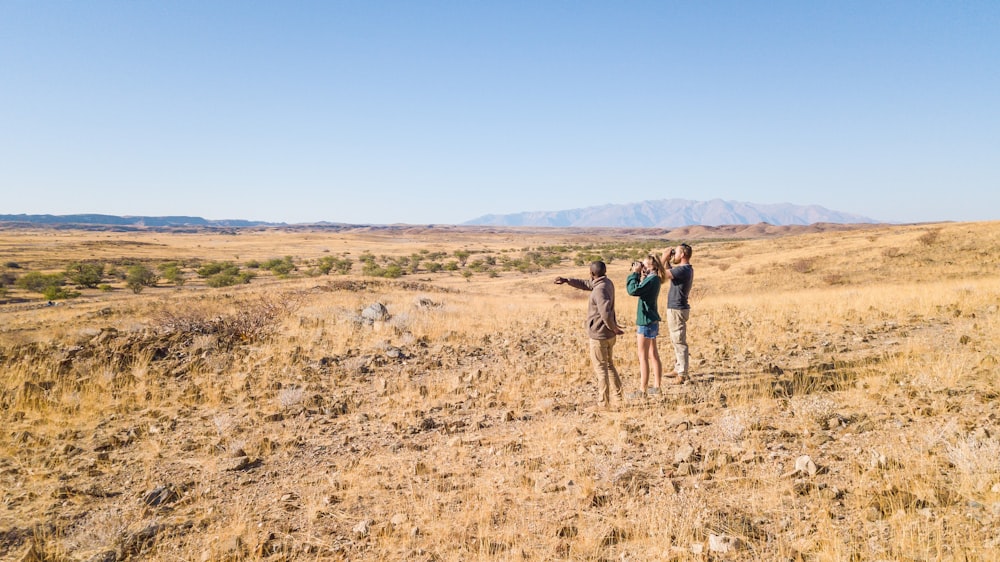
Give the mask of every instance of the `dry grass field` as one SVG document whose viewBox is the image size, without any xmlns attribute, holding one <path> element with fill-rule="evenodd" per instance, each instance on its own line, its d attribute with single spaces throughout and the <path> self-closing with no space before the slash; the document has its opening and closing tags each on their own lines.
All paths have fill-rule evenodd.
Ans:
<svg viewBox="0 0 1000 562">
<path fill-rule="evenodd" d="M 10 280 L 0 304 L 0 559 L 24 561 L 457 560 L 893 560 L 996 560 L 1000 551 L 1000 222 L 871 227 L 740 238 L 688 231 L 696 274 L 689 331 L 694 381 L 608 411 L 589 411 L 596 397 L 583 326 L 588 294 L 551 282 L 557 276 L 585 277 L 588 257 L 608 255 L 620 322 L 630 328 L 614 349 L 627 392 L 639 384 L 634 331 L 636 300 L 624 292 L 628 263 L 647 249 L 682 240 L 646 231 L 563 232 L 443 228 L 349 229 L 334 231 L 257 230 L 197 233 L 0 230 L 0 270 Z M 79 297 L 49 303 L 12 281 L 31 272 L 55 273 L 78 260 L 106 264 L 105 288 L 78 288 Z M 287 255 L 296 269 L 280 275 L 259 266 L 251 283 L 213 288 L 195 272 L 207 263 L 227 261 L 244 269 Z M 160 282 L 134 294 L 114 272 L 136 263 L 155 267 L 176 262 L 184 283 Z M 348 274 L 316 271 L 325 256 L 351 261 Z M 669 340 L 660 338 L 661 355 L 670 357 Z"/>
</svg>

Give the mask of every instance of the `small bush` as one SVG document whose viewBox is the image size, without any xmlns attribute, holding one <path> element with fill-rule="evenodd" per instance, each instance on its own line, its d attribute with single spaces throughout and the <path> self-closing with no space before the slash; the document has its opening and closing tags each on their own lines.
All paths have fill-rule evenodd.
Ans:
<svg viewBox="0 0 1000 562">
<path fill-rule="evenodd" d="M 63 274 L 45 274 L 38 272 L 30 272 L 17 279 L 15 285 L 19 288 L 33 292 L 42 293 L 49 287 L 61 287 L 65 282 Z"/>
<path fill-rule="evenodd" d="M 354 262 L 349 258 L 339 258 L 332 256 L 324 256 L 318 261 L 317 266 L 318 269 L 322 274 L 327 275 L 331 273 L 331 271 L 335 271 L 339 274 L 346 274 L 350 273 Z"/>
<path fill-rule="evenodd" d="M 191 335 L 214 335 L 227 346 L 238 344 L 259 342 L 273 335 L 280 326 L 280 320 L 295 310 L 298 306 L 296 298 L 261 296 L 237 303 L 234 313 L 220 316 L 209 310 L 198 308 L 186 308 L 179 311 L 165 310 L 158 319 L 161 330 Z"/>
<path fill-rule="evenodd" d="M 286 256 L 283 258 L 274 258 L 267 261 L 262 264 L 261 267 L 270 271 L 276 275 L 282 277 L 289 275 L 292 271 L 296 270 L 296 267 L 291 256 Z"/>
<path fill-rule="evenodd" d="M 146 266 L 141 264 L 137 264 L 129 267 L 127 273 L 125 281 L 127 287 L 137 294 L 141 292 L 145 287 L 154 286 L 158 279 L 158 275 Z"/>
<path fill-rule="evenodd" d="M 162 276 L 168 281 L 177 286 L 182 286 L 186 281 L 179 265 L 175 264 L 164 264 L 160 269 Z"/>
<path fill-rule="evenodd" d="M 206 284 L 210 287 L 217 288 L 245 284 L 249 284 L 252 279 L 256 277 L 255 273 L 248 271 L 233 274 L 227 271 L 213 275 L 206 280 Z"/>
<path fill-rule="evenodd" d="M 811 258 L 803 258 L 792 262 L 790 266 L 792 270 L 799 273 L 806 274 L 811 273 L 814 269 L 814 265 L 815 261 Z"/>
<path fill-rule="evenodd" d="M 81 293 L 74 291 L 67 291 L 64 287 L 56 286 L 47 286 L 42 292 L 44 297 L 49 300 L 59 300 L 79 297 Z"/>
<path fill-rule="evenodd" d="M 199 276 L 205 278 L 220 274 L 221 273 L 227 273 L 234 276 L 239 273 L 239 267 L 231 262 L 210 262 L 202 265 L 195 271 Z"/>
<path fill-rule="evenodd" d="M 111 285 L 107 284 L 102 284 L 98 286 L 98 290 L 99 289 L 104 292 L 111 292 L 113 289 Z"/>
<path fill-rule="evenodd" d="M 104 264 L 75 262 L 66 267 L 65 276 L 68 281 L 80 287 L 95 288 L 103 279 L 105 269 Z"/>
<path fill-rule="evenodd" d="M 918 241 L 922 244 L 926 246 L 930 246 L 935 244 L 938 240 L 940 235 L 940 230 L 935 229 L 926 232 L 919 237 L 918 236 Z"/>
</svg>

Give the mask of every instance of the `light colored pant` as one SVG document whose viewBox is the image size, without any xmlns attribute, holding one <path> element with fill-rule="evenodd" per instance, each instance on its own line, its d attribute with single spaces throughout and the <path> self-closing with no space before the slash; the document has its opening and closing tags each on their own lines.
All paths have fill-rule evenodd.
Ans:
<svg viewBox="0 0 1000 562">
<path fill-rule="evenodd" d="M 675 371 L 678 375 L 687 376 L 689 369 L 689 350 L 686 337 L 686 326 L 689 316 L 690 310 L 667 309 L 667 316 L 670 338 L 673 345 L 676 359 Z"/>
<path fill-rule="evenodd" d="M 620 402 L 623 398 L 621 381 L 613 360 L 613 348 L 617 339 L 613 337 L 605 340 L 590 339 L 590 356 L 597 379 L 598 385 L 598 401 L 600 405 L 606 406 L 610 405 L 610 391 L 609 386 L 613 387 L 615 394 Z"/>
</svg>

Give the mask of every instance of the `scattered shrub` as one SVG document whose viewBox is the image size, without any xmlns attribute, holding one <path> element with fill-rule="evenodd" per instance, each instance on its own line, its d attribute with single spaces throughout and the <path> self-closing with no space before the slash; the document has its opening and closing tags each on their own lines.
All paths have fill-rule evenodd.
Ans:
<svg viewBox="0 0 1000 562">
<path fill-rule="evenodd" d="M 227 315 L 219 315 L 210 309 L 186 307 L 176 311 L 167 309 L 162 312 L 158 319 L 160 330 L 185 334 L 192 337 L 196 335 L 215 335 L 226 347 L 238 344 L 259 342 L 273 335 L 280 326 L 280 320 L 298 308 L 297 299 L 286 296 L 274 297 L 261 296 L 236 303 L 235 312 Z"/>
<path fill-rule="evenodd" d="M 220 274 L 221 273 L 226 273 L 234 276 L 239 274 L 239 267 L 231 262 L 210 262 L 202 265 L 195 271 L 199 276 L 205 278 Z"/>
<path fill-rule="evenodd" d="M 803 258 L 792 262 L 790 266 L 792 270 L 799 273 L 806 274 L 811 273 L 814 269 L 815 260 L 812 258 Z"/>
<path fill-rule="evenodd" d="M 66 267 L 65 276 L 68 281 L 80 287 L 95 288 L 103 280 L 105 264 L 75 262 Z"/>
<path fill-rule="evenodd" d="M 158 275 L 145 265 L 141 264 L 137 264 L 129 267 L 127 273 L 125 281 L 127 287 L 137 294 L 141 292 L 146 287 L 155 285 L 158 279 Z"/>
<path fill-rule="evenodd" d="M 62 287 L 65 282 L 64 276 L 58 273 L 54 274 L 45 274 L 38 272 L 30 272 L 17 279 L 15 285 L 19 288 L 30 291 L 39 293 L 43 293 L 50 287 Z"/>
<path fill-rule="evenodd" d="M 934 230 L 930 230 L 918 237 L 918 241 L 922 244 L 926 246 L 930 246 L 934 244 L 938 241 L 940 234 L 939 228 Z"/>
<path fill-rule="evenodd" d="M 160 266 L 160 270 L 163 277 L 168 281 L 177 286 L 183 286 L 186 280 L 179 265 L 175 263 L 168 263 Z"/>
<path fill-rule="evenodd" d="M 47 286 L 42 292 L 43 296 L 48 300 L 57 300 L 73 298 L 80 296 L 80 292 L 66 290 L 64 287 L 58 286 Z"/>
<path fill-rule="evenodd" d="M 339 274 L 349 274 L 353 265 L 353 261 L 349 258 L 339 258 L 332 256 L 325 256 L 318 260 L 317 268 L 322 274 L 327 275 L 332 271 L 335 271 Z"/>
<path fill-rule="evenodd" d="M 276 275 L 282 277 L 289 275 L 293 271 L 297 269 L 294 264 L 292 256 L 286 256 L 283 258 L 273 258 L 261 264 L 261 267 L 270 271 Z"/>
<path fill-rule="evenodd" d="M 223 271 L 207 278 L 206 283 L 209 287 L 217 288 L 242 284 L 249 284 L 252 279 L 256 277 L 255 273 L 248 271 L 233 273 L 229 271 Z"/>
</svg>

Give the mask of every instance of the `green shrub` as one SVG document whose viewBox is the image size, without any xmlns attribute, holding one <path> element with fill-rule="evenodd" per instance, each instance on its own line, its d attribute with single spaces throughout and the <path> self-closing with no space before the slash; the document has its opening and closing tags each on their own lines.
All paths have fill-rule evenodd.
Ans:
<svg viewBox="0 0 1000 562">
<path fill-rule="evenodd" d="M 64 276 L 58 273 L 54 274 L 45 274 L 38 272 L 30 272 L 17 279 L 15 285 L 19 288 L 33 292 L 42 293 L 49 287 L 61 287 L 65 282 Z"/>
<path fill-rule="evenodd" d="M 296 269 L 292 256 L 286 256 L 283 258 L 274 258 L 267 261 L 262 264 L 261 267 L 270 271 L 278 276 L 286 276 Z"/>
<path fill-rule="evenodd" d="M 242 284 L 248 284 L 257 275 L 249 271 L 241 272 L 234 274 L 228 271 L 224 271 L 211 276 L 206 280 L 206 284 L 210 287 L 217 288 Z"/>
<path fill-rule="evenodd" d="M 317 267 L 322 274 L 330 274 L 331 271 L 335 271 L 340 274 L 346 274 L 350 273 L 353 263 L 350 258 L 339 258 L 332 256 L 325 256 L 318 260 Z"/>
<path fill-rule="evenodd" d="M 105 264 L 75 262 L 66 267 L 65 276 L 68 281 L 78 286 L 89 288 L 95 288 L 103 280 Z"/>
<path fill-rule="evenodd" d="M 161 265 L 160 270 L 163 277 L 168 281 L 177 286 L 182 286 L 186 281 L 179 265 L 171 263 L 172 264 L 165 264 Z"/>
<path fill-rule="evenodd" d="M 125 281 L 127 287 L 137 294 L 141 292 L 146 287 L 155 285 L 158 279 L 158 275 L 145 265 L 141 264 L 137 264 L 129 267 L 127 273 Z"/>
<path fill-rule="evenodd" d="M 102 291 L 105 292 L 110 292 L 113 290 L 111 285 L 107 284 L 102 284 L 97 287 Z"/>
<path fill-rule="evenodd" d="M 205 278 L 222 273 L 227 273 L 234 276 L 239 275 L 239 267 L 231 262 L 209 262 L 201 265 L 196 271 L 199 276 Z"/>
<path fill-rule="evenodd" d="M 60 286 L 47 286 L 42 292 L 44 297 L 49 300 L 57 300 L 73 298 L 79 297 L 81 293 L 73 291 L 68 291 Z"/>
</svg>

